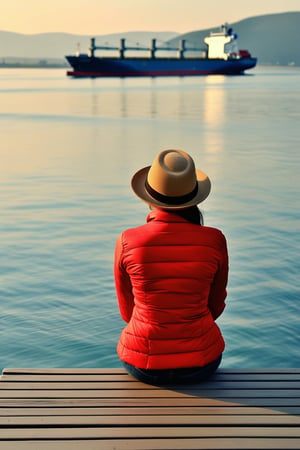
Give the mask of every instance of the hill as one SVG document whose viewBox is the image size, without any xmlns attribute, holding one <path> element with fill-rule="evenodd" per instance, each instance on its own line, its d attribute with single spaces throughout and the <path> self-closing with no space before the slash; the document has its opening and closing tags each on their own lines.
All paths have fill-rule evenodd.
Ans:
<svg viewBox="0 0 300 450">
<path fill-rule="evenodd" d="M 287 65 L 292 64 L 300 66 L 300 50 L 299 41 L 300 19 L 300 12 L 288 12 L 279 14 L 265 15 L 248 18 L 238 22 L 229 24 L 239 36 L 239 48 L 249 50 L 252 55 L 258 58 L 258 64 L 263 65 Z M 203 46 L 203 38 L 211 31 L 215 31 L 219 27 L 184 34 L 169 41 L 172 45 L 177 45 L 179 39 L 184 39 L 198 46 Z"/>
</svg>

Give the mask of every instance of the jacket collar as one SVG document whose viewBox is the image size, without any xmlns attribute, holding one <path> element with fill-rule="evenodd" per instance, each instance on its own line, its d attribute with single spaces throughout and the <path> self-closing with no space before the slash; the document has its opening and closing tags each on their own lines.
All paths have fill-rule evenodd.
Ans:
<svg viewBox="0 0 300 450">
<path fill-rule="evenodd" d="M 183 223 L 188 221 L 175 213 L 166 211 L 167 210 L 154 209 L 148 214 L 147 218 L 147 222 L 153 221 L 168 222 L 183 222 Z"/>
</svg>

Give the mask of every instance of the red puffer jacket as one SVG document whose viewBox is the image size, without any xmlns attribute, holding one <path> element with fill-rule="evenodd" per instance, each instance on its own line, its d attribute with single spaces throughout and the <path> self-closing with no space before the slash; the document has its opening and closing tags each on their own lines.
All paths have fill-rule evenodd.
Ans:
<svg viewBox="0 0 300 450">
<path fill-rule="evenodd" d="M 225 306 L 226 290 L 228 271 L 228 259 L 226 241 L 222 233 L 218 229 L 193 224 L 177 215 L 160 210 L 154 210 L 148 215 L 146 224 L 126 231 L 120 235 L 117 241 L 115 255 L 115 282 L 121 316 L 128 324 L 122 332 L 117 350 L 120 359 L 142 369 L 155 369 L 182 368 L 206 365 L 218 357 L 224 350 L 224 341 L 220 331 L 214 320 L 221 314 Z"/>
</svg>

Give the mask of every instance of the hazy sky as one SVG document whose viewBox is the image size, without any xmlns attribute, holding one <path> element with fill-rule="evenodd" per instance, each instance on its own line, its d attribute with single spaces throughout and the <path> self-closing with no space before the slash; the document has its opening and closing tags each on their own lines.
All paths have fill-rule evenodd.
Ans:
<svg viewBox="0 0 300 450">
<path fill-rule="evenodd" d="M 46 32 L 63 32 L 90 35 L 130 31 L 173 31 L 181 33 L 217 26 L 225 22 L 231 23 L 249 17 L 265 14 L 293 11 L 300 11 L 300 0 L 252 0 L 248 1 L 236 0 L 46 0 L 3 0 L 1 3 L 0 30 L 31 34 Z"/>
</svg>

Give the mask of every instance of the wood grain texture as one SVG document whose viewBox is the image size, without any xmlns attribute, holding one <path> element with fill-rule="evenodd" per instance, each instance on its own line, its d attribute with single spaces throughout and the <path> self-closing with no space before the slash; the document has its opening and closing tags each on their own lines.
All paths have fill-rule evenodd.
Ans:
<svg viewBox="0 0 300 450">
<path fill-rule="evenodd" d="M 184 387 L 180 386 L 156 387 L 144 384 L 127 375 L 123 369 L 31 369 L 9 368 L 3 370 L 0 380 L 0 450 L 45 450 L 68 449 L 135 450 L 250 449 L 300 449 L 300 369 L 221 370 L 209 381 Z"/>
</svg>

